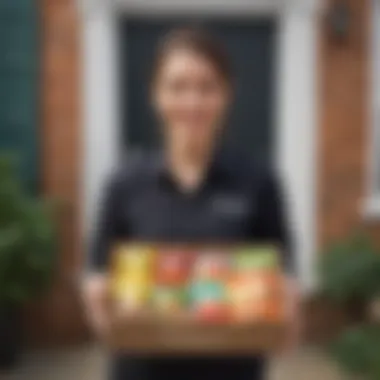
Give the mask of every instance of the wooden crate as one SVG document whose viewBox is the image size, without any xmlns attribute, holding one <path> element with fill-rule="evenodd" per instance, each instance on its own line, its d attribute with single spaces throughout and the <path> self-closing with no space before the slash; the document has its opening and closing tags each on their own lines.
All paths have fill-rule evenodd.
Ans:
<svg viewBox="0 0 380 380">
<path fill-rule="evenodd" d="M 228 324 L 224 325 L 206 324 L 188 321 L 184 322 L 174 321 L 167 322 L 150 319 L 145 321 L 131 320 L 115 329 L 113 333 L 109 338 L 108 344 L 112 348 L 138 354 L 180 355 L 185 354 L 218 355 L 222 354 L 235 355 L 254 355 L 259 353 L 275 351 L 284 343 L 286 330 L 285 326 L 281 325 L 257 324 Z"/>
<path fill-rule="evenodd" d="M 138 354 L 195 354 L 218 355 L 222 354 L 235 355 L 251 355 L 276 350 L 283 343 L 286 330 L 283 319 L 262 320 L 263 319 L 242 323 L 230 320 L 224 323 L 214 323 L 196 320 L 196 316 L 190 318 L 176 315 L 176 317 L 169 315 L 158 317 L 157 310 L 148 306 L 143 315 L 141 313 L 139 318 L 127 318 L 120 324 L 120 319 L 108 341 L 109 346 L 114 349 L 123 350 Z M 159 244 L 149 246 L 164 251 L 179 247 L 180 250 L 201 251 L 210 250 L 223 251 L 240 248 L 237 246 L 223 246 L 211 245 L 207 246 L 187 245 L 168 245 Z M 121 276 L 128 276 L 119 272 L 117 256 L 115 254 L 111 274 L 113 279 L 117 279 Z M 113 298 L 115 310 L 119 309 L 121 300 Z M 129 247 L 133 245 L 119 245 L 124 252 L 128 252 Z M 273 267 L 274 273 L 280 275 L 279 268 Z M 184 310 L 185 314 L 192 311 Z"/>
</svg>

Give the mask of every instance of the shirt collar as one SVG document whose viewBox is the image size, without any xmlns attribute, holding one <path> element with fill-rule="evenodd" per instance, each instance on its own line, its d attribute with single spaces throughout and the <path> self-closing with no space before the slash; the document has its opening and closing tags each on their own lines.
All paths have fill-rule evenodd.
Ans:
<svg viewBox="0 0 380 380">
<path fill-rule="evenodd" d="M 204 179 L 202 187 L 221 183 L 226 178 L 227 172 L 223 164 L 223 156 L 221 152 L 217 150 L 214 155 L 210 163 Z M 170 173 L 170 169 L 166 160 L 163 152 L 159 152 L 155 160 L 155 174 L 160 184 L 172 187 L 177 187 Z"/>
</svg>

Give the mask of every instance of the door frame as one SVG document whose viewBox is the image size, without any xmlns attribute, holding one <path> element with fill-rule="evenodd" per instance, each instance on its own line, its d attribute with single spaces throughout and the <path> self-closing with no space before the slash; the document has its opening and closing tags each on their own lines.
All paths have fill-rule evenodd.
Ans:
<svg viewBox="0 0 380 380">
<path fill-rule="evenodd" d="M 278 28 L 276 60 L 277 80 L 275 92 L 275 142 L 276 161 L 283 176 L 290 196 L 290 215 L 295 232 L 295 248 L 298 272 L 304 292 L 312 290 L 316 284 L 314 269 L 316 245 L 316 219 L 315 215 L 316 163 L 317 97 L 318 27 L 317 16 L 321 9 L 321 0 L 198 0 L 179 2 L 175 0 L 106 0 L 102 1 L 88 0 L 82 3 L 83 33 L 83 93 L 84 115 L 83 141 L 84 145 L 83 168 L 83 233 L 88 234 L 92 228 L 99 196 L 105 179 L 118 160 L 121 137 L 118 84 L 120 68 L 118 67 L 119 59 L 117 27 L 118 17 L 122 14 L 154 17 L 179 15 L 202 14 L 213 17 L 224 16 L 253 19 L 272 15 L 278 19 Z"/>
</svg>

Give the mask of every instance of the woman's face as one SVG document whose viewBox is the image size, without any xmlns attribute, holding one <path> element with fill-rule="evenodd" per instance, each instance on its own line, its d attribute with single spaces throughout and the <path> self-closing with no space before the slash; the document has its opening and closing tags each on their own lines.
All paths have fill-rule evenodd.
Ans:
<svg viewBox="0 0 380 380">
<path fill-rule="evenodd" d="M 156 80 L 153 93 L 153 103 L 159 117 L 163 123 L 165 138 L 171 142 L 180 146 L 189 145 L 195 148 L 210 145 L 216 138 L 223 123 L 230 99 L 229 86 L 211 62 L 201 55 L 184 49 L 172 52 L 162 61 Z"/>
</svg>

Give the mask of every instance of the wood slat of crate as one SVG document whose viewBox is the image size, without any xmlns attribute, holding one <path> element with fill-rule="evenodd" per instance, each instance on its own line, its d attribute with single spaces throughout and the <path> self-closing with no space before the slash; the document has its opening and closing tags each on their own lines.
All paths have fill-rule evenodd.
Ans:
<svg viewBox="0 0 380 380">
<path fill-rule="evenodd" d="M 110 347 L 134 353 L 165 354 L 199 354 L 216 355 L 220 354 L 239 355 L 247 355 L 273 351 L 279 347 L 285 338 L 285 328 L 281 325 L 258 324 L 250 325 L 223 325 L 201 324 L 186 322 L 178 322 L 166 323 L 155 321 L 128 321 L 128 323 L 114 331 L 114 335 L 109 340 Z"/>
</svg>

